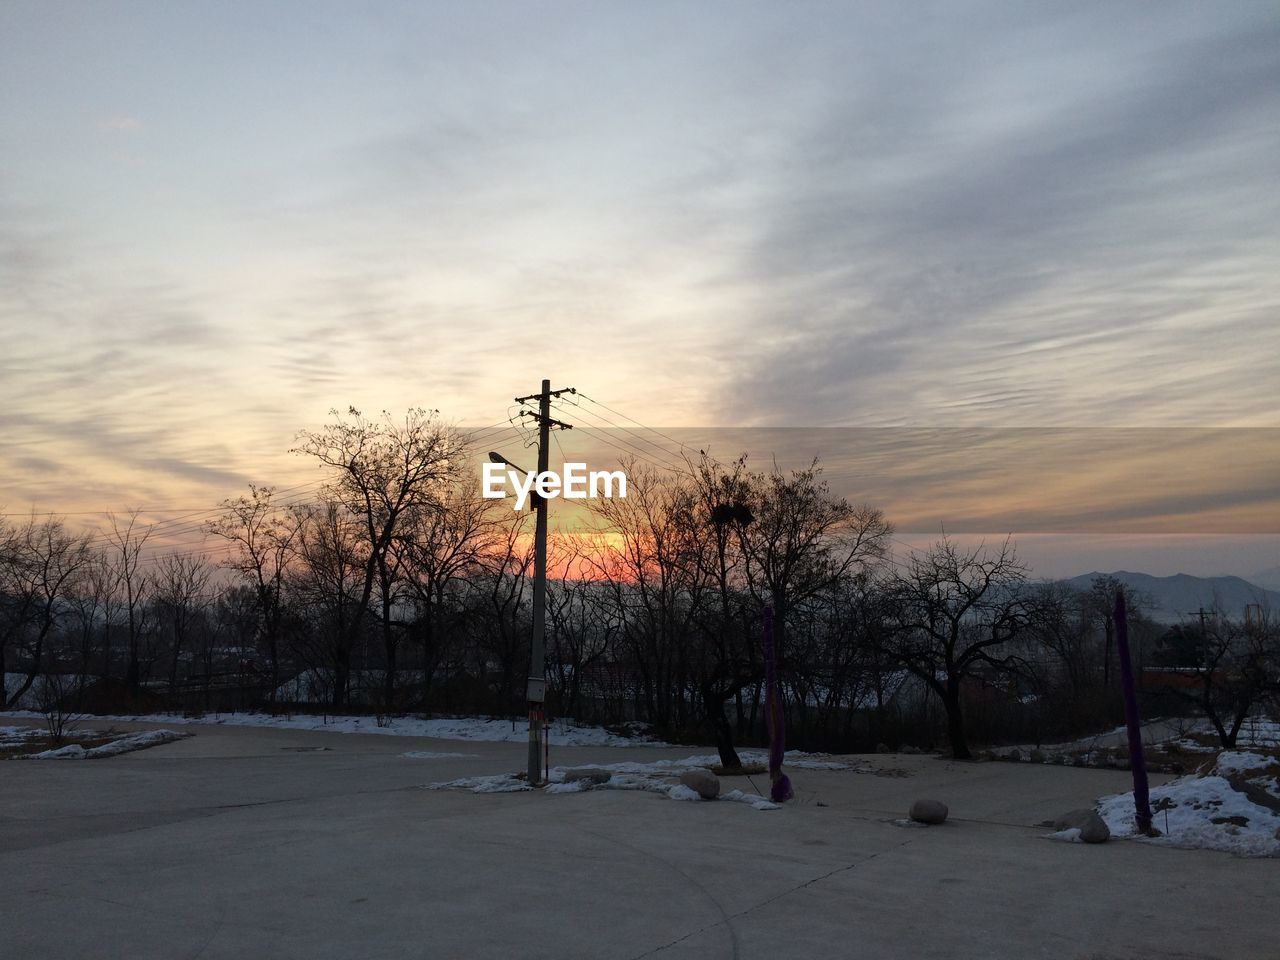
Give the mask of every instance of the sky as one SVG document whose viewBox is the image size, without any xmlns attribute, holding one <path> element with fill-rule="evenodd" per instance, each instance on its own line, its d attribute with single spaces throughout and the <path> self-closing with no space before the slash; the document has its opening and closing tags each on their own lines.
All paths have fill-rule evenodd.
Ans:
<svg viewBox="0 0 1280 960">
<path fill-rule="evenodd" d="M 0 497 L 6 511 L 206 508 L 258 481 L 288 488 L 315 482 L 314 466 L 290 452 L 298 430 L 319 428 L 330 409 L 431 407 L 464 426 L 500 424 L 543 377 L 575 386 L 639 422 L 665 429 L 802 428 L 1280 428 L 1280 9 L 1273 3 L 643 3 L 5 2 L 0 9 Z M 1237 574 L 1280 563 L 1275 538 L 1254 541 Z"/>
</svg>

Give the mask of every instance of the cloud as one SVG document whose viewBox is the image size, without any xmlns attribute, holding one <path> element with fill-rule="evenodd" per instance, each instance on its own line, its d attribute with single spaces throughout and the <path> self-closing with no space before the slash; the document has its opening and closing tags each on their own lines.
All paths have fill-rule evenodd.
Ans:
<svg viewBox="0 0 1280 960">
<path fill-rule="evenodd" d="M 1271 118 L 1280 107 L 1280 23 L 1268 18 L 1159 24 L 1123 25 L 1104 43 L 1106 10 L 1093 7 L 1093 18 L 1064 31 L 1061 23 L 1041 25 L 1059 41 L 1051 50 L 1035 35 L 1021 52 L 1007 24 L 982 37 L 972 29 L 956 44 L 970 54 L 957 71 L 942 40 L 929 59 L 864 66 L 877 79 L 868 90 L 852 84 L 819 114 L 759 212 L 762 228 L 739 268 L 760 291 L 740 357 L 719 412 L 725 422 L 820 423 L 968 421 L 1090 422 L 1092 418 L 1159 420 L 1165 417 L 1278 417 L 1276 404 L 1258 401 L 1258 386 L 1277 371 L 1275 361 L 1246 362 L 1280 353 L 1280 332 L 1259 325 L 1280 303 L 1280 289 L 1257 246 L 1277 251 L 1271 228 L 1280 207 L 1272 190 L 1280 141 Z M 1204 347 L 1229 357 L 1235 382 L 1201 360 Z"/>
<path fill-rule="evenodd" d="M 143 122 L 135 116 L 113 116 L 101 120 L 97 126 L 100 130 L 112 133 L 133 134 L 143 129 Z"/>
</svg>

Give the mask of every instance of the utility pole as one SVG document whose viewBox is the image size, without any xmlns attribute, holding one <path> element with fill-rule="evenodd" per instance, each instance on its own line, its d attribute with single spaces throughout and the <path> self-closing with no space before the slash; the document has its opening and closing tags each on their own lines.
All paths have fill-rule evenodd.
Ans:
<svg viewBox="0 0 1280 960">
<path fill-rule="evenodd" d="M 527 783 L 536 785 L 542 782 L 542 737 L 545 720 L 545 658 L 544 635 L 547 552 L 547 521 L 548 499 L 540 494 L 536 498 L 535 557 L 531 659 L 527 690 L 529 722 L 527 772 Z M 551 389 L 550 380 L 544 379 L 538 394 L 514 398 L 517 403 L 524 404 L 536 399 L 539 405 L 538 412 L 522 411 L 521 415 L 533 417 L 539 425 L 537 477 L 541 478 L 548 471 L 550 431 L 553 427 L 570 430 L 573 426 L 550 417 L 551 399 L 565 393 L 576 393 L 576 388 Z"/>
</svg>

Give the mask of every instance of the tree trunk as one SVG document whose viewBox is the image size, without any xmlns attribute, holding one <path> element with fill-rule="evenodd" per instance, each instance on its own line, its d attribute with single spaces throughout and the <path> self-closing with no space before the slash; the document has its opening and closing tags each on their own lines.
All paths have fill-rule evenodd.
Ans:
<svg viewBox="0 0 1280 960">
<path fill-rule="evenodd" d="M 705 716 L 714 736 L 722 767 L 727 770 L 741 768 L 741 761 L 733 745 L 733 732 L 724 709 L 723 699 L 719 692 L 708 685 L 703 685 L 702 694 Z"/>
<path fill-rule="evenodd" d="M 391 616 L 392 604 L 390 577 L 384 565 L 380 572 L 381 602 L 381 630 L 385 654 L 384 687 L 383 693 L 384 709 L 388 714 L 393 712 L 395 707 L 396 655 L 397 639 L 394 635 Z"/>
<path fill-rule="evenodd" d="M 335 658 L 334 683 L 332 698 L 332 705 L 335 710 L 342 709 L 346 703 L 346 690 L 350 673 L 349 652 L 344 649 L 339 649 Z"/>
<path fill-rule="evenodd" d="M 967 745 L 959 693 L 958 689 L 953 690 L 949 689 L 943 699 L 947 720 L 948 735 L 952 751 L 953 757 L 958 760 L 971 760 L 972 755 Z"/>
<path fill-rule="evenodd" d="M 386 660 L 385 664 L 383 697 L 384 701 L 384 712 L 390 714 L 394 712 L 395 706 L 396 650 L 396 645 L 388 633 L 384 638 Z"/>
</svg>

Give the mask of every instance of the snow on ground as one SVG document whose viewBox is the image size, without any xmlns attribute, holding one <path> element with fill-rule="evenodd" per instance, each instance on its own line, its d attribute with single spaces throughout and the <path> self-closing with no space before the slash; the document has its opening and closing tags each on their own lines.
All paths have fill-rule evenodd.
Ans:
<svg viewBox="0 0 1280 960">
<path fill-rule="evenodd" d="M 465 757 L 466 758 L 477 757 L 480 755 L 456 752 L 416 751 L 410 751 L 401 754 L 402 757 L 410 759 L 436 759 Z"/>
<path fill-rule="evenodd" d="M 615 773 L 605 783 L 594 783 L 588 780 L 564 781 L 555 779 L 542 788 L 545 793 L 554 794 L 590 792 L 604 790 L 638 791 L 656 793 L 678 801 L 697 801 L 701 799 L 698 793 L 684 784 L 665 780 L 659 777 L 625 773 Z M 490 776 L 461 778 L 446 782 L 429 784 L 427 790 L 461 789 L 476 793 L 500 793 L 528 791 L 533 790 L 525 780 L 515 775 L 503 774 Z M 758 810 L 775 810 L 781 807 L 765 798 L 735 789 L 721 795 L 719 800 L 744 803 Z M 563 768 L 556 768 L 549 775 L 563 777 Z"/>
<path fill-rule="evenodd" d="M 736 789 L 726 794 L 722 794 L 719 799 L 731 801 L 744 802 L 758 810 L 771 810 L 780 809 L 781 806 L 758 794 L 748 794 L 740 790 Z"/>
<path fill-rule="evenodd" d="M 47 730 L 42 727 L 24 727 L 0 727 L 0 748 L 21 746 L 28 740 L 47 736 Z"/>
<path fill-rule="evenodd" d="M 607 771 L 614 774 L 629 774 L 655 776 L 674 776 L 686 770 L 697 768 L 709 769 L 720 764 L 719 756 L 713 754 L 692 756 L 680 759 L 664 759 L 645 763 L 624 761 L 607 764 L 579 764 L 573 768 Z M 850 770 L 849 764 L 832 758 L 828 755 L 791 751 L 784 754 L 784 768 L 824 770 Z M 744 765 L 767 763 L 767 755 L 742 751 L 739 756 Z M 549 779 L 554 781 L 563 777 L 564 767 L 556 767 L 548 772 Z M 870 768 L 858 768 L 859 773 Z M 403 754 L 410 757 L 416 754 Z"/>
<path fill-rule="evenodd" d="M 573 768 L 579 770 L 598 770 L 610 773 L 609 779 L 602 783 L 581 779 L 565 782 L 566 767 L 555 767 L 548 771 L 548 783 L 541 789 L 548 794 L 576 793 L 600 790 L 625 790 L 658 793 L 673 800 L 688 801 L 701 799 L 696 791 L 672 779 L 685 770 L 708 767 L 719 760 L 717 756 L 701 756 L 675 760 L 662 760 L 649 763 L 622 762 L 604 765 L 585 765 Z M 427 785 L 429 789 L 461 789 L 476 793 L 518 792 L 532 789 L 524 779 L 511 773 L 484 777 L 469 777 Z M 765 797 L 736 789 L 720 795 L 720 800 L 745 803 L 757 810 L 773 810 L 781 808 Z"/>
<path fill-rule="evenodd" d="M 460 778 L 446 782 L 429 784 L 426 789 L 438 790 L 443 789 L 463 789 L 475 793 L 499 793 L 528 791 L 533 789 L 527 781 L 510 774 Z"/>
<path fill-rule="evenodd" d="M 1280 790 L 1274 777 L 1249 776 L 1253 772 L 1280 767 L 1276 758 L 1259 754 L 1236 751 L 1223 753 L 1218 762 L 1204 773 L 1182 777 L 1149 790 L 1155 825 L 1162 835 L 1151 838 L 1136 835 L 1133 791 L 1099 799 L 1098 810 L 1114 836 L 1135 838 L 1143 842 L 1179 847 L 1221 850 L 1243 856 L 1280 856 Z"/>
<path fill-rule="evenodd" d="M 109 757 L 187 738 L 192 734 L 168 730 L 154 730 L 123 736 L 106 743 L 88 748 L 75 743 L 33 754 L 27 754 L 22 759 L 93 759 Z M 101 736 L 92 731 L 80 731 L 76 735 L 82 738 Z"/>
<path fill-rule="evenodd" d="M 1153 718 L 1142 725 L 1142 739 L 1149 763 L 1157 769 L 1163 763 L 1177 768 L 1166 772 L 1181 772 L 1181 766 L 1188 758 L 1178 755 L 1214 755 L 1221 750 L 1219 738 L 1211 723 L 1207 719 Z M 1127 727 L 1119 727 L 1071 741 L 1049 744 L 1022 744 L 1015 747 L 997 747 L 992 751 L 998 758 L 1007 758 L 1010 751 L 1017 750 L 1024 759 L 1036 752 L 1048 763 L 1073 763 L 1087 766 L 1114 765 L 1111 761 L 1128 758 Z M 1238 733 L 1237 749 L 1280 750 L 1280 722 L 1263 717 L 1251 717 L 1244 720 Z"/>
<path fill-rule="evenodd" d="M 1277 764 L 1277 759 L 1262 754 L 1242 751 L 1223 751 L 1217 758 L 1215 765 L 1219 772 L 1225 774 L 1266 768 Z"/>
<path fill-rule="evenodd" d="M 375 717 L 292 715 L 272 715 L 261 713 L 231 713 L 189 717 L 171 713 L 141 715 L 94 717 L 95 722 L 146 722 L 205 725 L 249 726 L 266 728 L 425 737 L 453 740 L 499 742 L 527 742 L 527 721 L 499 718 L 432 718 L 402 717 L 388 718 L 381 727 Z M 551 723 L 548 737 L 550 746 L 663 747 L 669 744 L 639 736 L 633 738 L 618 736 L 600 727 L 575 725 L 567 720 Z M 0 714 L 4 716 L 43 719 L 42 714 L 21 711 Z"/>
</svg>

